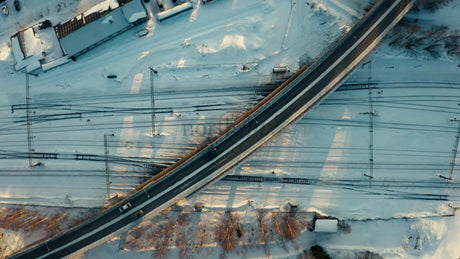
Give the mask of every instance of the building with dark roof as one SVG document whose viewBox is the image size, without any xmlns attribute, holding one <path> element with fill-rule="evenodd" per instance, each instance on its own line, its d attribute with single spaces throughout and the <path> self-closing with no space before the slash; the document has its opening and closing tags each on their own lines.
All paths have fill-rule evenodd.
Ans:
<svg viewBox="0 0 460 259">
<path fill-rule="evenodd" d="M 61 45 L 63 52 L 69 57 L 73 59 L 112 38 L 135 26 L 148 20 L 147 13 L 141 0 L 108 0 L 96 6 L 90 10 L 62 24 L 55 25 L 54 29 Z"/>
</svg>

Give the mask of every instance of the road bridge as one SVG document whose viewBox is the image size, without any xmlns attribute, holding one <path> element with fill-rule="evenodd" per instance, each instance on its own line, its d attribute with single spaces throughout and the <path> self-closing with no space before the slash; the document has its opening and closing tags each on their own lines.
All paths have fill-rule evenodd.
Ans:
<svg viewBox="0 0 460 259">
<path fill-rule="evenodd" d="M 234 166 L 287 126 L 317 105 L 338 87 L 340 83 L 346 78 L 379 43 L 393 27 L 409 10 L 413 4 L 413 0 L 380 0 L 357 25 L 352 28 L 327 54 L 310 67 L 301 69 L 272 93 L 236 121 L 235 126 L 217 139 L 212 143 L 181 160 L 141 186 L 136 193 L 121 204 L 106 211 L 95 219 L 47 241 L 15 255 L 11 258 L 59 258 L 69 255 L 103 240 L 114 233 L 126 227 L 142 214 L 159 212 L 183 198 L 222 176 L 229 169 Z M 128 202 L 133 206 L 124 212 L 120 212 L 119 208 Z"/>
</svg>

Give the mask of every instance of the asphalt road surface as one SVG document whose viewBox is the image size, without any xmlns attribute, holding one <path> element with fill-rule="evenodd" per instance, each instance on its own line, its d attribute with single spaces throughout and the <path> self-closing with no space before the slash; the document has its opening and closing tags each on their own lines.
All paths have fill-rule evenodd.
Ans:
<svg viewBox="0 0 460 259">
<path fill-rule="evenodd" d="M 54 238 L 13 256 L 11 258 L 60 258 L 71 254 L 105 238 L 109 235 L 125 227 L 132 222 L 137 220 L 135 214 L 142 210 L 144 214 L 151 212 L 158 212 L 206 185 L 206 184 L 222 175 L 230 168 L 247 156 L 290 123 L 311 109 L 338 87 L 340 83 L 350 74 L 412 6 L 412 0 L 381 0 L 374 7 L 329 53 L 310 68 L 302 70 L 281 86 L 282 90 L 270 98 L 264 100 L 262 105 L 230 131 L 203 150 L 182 164 L 178 165 L 165 176 L 155 182 L 148 185 L 121 204 L 108 210 L 92 221 Z M 124 212 L 120 212 L 119 208 L 128 202 L 132 203 L 132 207 Z"/>
</svg>

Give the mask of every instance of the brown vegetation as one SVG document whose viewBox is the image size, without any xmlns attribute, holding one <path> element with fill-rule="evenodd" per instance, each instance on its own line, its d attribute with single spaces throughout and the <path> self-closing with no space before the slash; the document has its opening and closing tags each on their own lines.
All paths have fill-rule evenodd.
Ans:
<svg viewBox="0 0 460 259">
<path fill-rule="evenodd" d="M 165 223 L 160 225 L 153 233 L 153 235 L 149 234 L 153 232 L 150 232 L 147 236 L 148 243 L 153 243 L 155 248 L 158 250 L 152 255 L 155 258 L 166 258 L 168 253 L 169 247 L 173 240 L 173 236 L 175 227 L 175 223 L 170 220 Z"/>
<path fill-rule="evenodd" d="M 187 255 L 189 250 L 190 245 L 190 241 L 189 243 L 185 233 L 182 231 L 181 231 L 177 234 L 175 242 L 176 247 L 177 247 L 180 249 L 179 256 L 181 259 L 186 258 Z"/>
<path fill-rule="evenodd" d="M 240 219 L 236 214 L 231 211 L 227 210 L 222 217 L 219 224 L 216 227 L 214 232 L 215 234 L 215 239 L 222 247 L 226 251 L 234 251 L 238 245 L 238 241 L 244 234 L 240 224 Z"/>
<path fill-rule="evenodd" d="M 178 225 L 182 227 L 188 225 L 190 223 L 192 215 L 190 214 L 192 213 L 183 212 L 185 213 L 181 213 L 178 217 Z"/>
<path fill-rule="evenodd" d="M 5 244 L 4 243 L 4 234 L 2 233 L 0 233 L 0 258 L 5 257 L 6 257 L 5 253 L 6 253 L 7 248 Z"/>
<path fill-rule="evenodd" d="M 34 211 L 23 208 L 3 208 L 0 212 L 0 228 L 8 229 L 15 231 L 21 231 L 25 233 L 41 230 L 44 230 L 48 236 L 59 232 L 62 228 L 61 222 L 68 216 L 60 213 L 56 213 L 50 216 Z"/>
<path fill-rule="evenodd" d="M 0 210 L 0 228 L 16 232 L 24 235 L 24 246 L 27 246 L 32 243 L 52 237 L 62 232 L 70 229 L 91 218 L 99 212 L 99 209 L 88 209 L 84 211 L 79 209 L 75 214 L 70 210 L 60 209 L 58 210 L 50 208 L 43 210 L 43 208 L 39 211 L 32 207 L 5 207 Z M 8 250 L 8 253 L 14 253 L 9 249 L 18 249 L 21 247 L 15 247 L 17 248 L 0 249 L 0 258 L 3 258 L 6 250 Z"/>
<path fill-rule="evenodd" d="M 261 233 L 261 239 L 265 246 L 265 252 L 268 258 L 269 256 L 270 258 L 270 253 L 268 244 L 270 239 L 269 238 L 269 226 L 265 218 L 266 212 L 263 210 L 259 210 L 257 216 L 257 220 L 258 220 Z"/>
<path fill-rule="evenodd" d="M 198 250 L 198 254 L 202 246 L 208 242 L 208 236 L 207 229 L 205 224 L 200 224 L 200 225 L 197 232 L 196 230 L 195 237 L 194 250 Z"/>
<path fill-rule="evenodd" d="M 149 229 L 147 228 L 142 228 L 138 227 L 140 228 L 135 228 L 130 231 L 129 234 L 129 235 L 126 240 L 125 247 L 129 250 L 139 250 L 144 249 L 144 245 L 145 246 L 143 241 L 146 229 Z"/>
<path fill-rule="evenodd" d="M 307 227 L 313 217 L 311 213 L 270 211 L 261 209 L 250 213 L 245 213 L 244 221 L 239 217 L 240 213 L 228 210 L 219 215 L 216 221 L 215 211 L 208 215 L 199 214 L 200 217 L 194 217 L 194 212 L 182 212 L 178 215 L 177 210 L 168 212 L 138 226 L 131 231 L 126 239 L 125 247 L 130 250 L 156 249 L 152 255 L 155 258 L 166 258 L 172 245 L 178 249 L 179 257 L 184 258 L 199 254 L 204 246 L 215 241 L 223 248 L 224 253 L 238 250 L 239 243 L 243 245 L 241 252 L 245 253 L 246 246 L 250 246 L 264 244 L 267 257 L 270 257 L 269 245 L 275 242 L 281 242 L 287 250 L 286 241 L 291 241 L 297 249 L 295 241 Z M 211 222 L 208 218 L 212 218 Z"/>
<path fill-rule="evenodd" d="M 294 214 L 288 213 L 273 213 L 273 226 L 277 234 L 286 239 L 292 241 L 298 237 L 300 236 L 303 224 L 296 218 Z"/>
<path fill-rule="evenodd" d="M 139 225 L 131 230 L 125 244 L 126 249 L 131 250 L 143 250 L 151 248 L 156 249 L 152 255 L 153 258 L 167 258 L 170 247 L 173 243 L 180 251 L 179 253 L 181 258 L 186 258 L 192 246 L 192 240 L 186 237 L 192 235 L 190 231 L 191 225 L 192 213 L 186 212 L 176 215 L 177 211 L 170 211 L 153 219 L 152 220 Z"/>
</svg>

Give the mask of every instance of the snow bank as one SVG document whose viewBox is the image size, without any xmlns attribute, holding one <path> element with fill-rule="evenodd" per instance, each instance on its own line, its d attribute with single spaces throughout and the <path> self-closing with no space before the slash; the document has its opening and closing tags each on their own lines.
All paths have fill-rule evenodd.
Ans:
<svg viewBox="0 0 460 259">
<path fill-rule="evenodd" d="M 43 44 L 39 38 L 35 37 L 35 34 L 33 28 L 29 28 L 24 31 L 23 31 L 22 35 L 24 39 L 24 41 L 25 51 L 24 49 L 26 59 L 28 56 L 41 55 L 44 50 Z"/>
<path fill-rule="evenodd" d="M 118 1 L 116 0 L 106 0 L 102 2 L 97 4 L 91 8 L 85 11 L 83 14 L 86 16 L 93 13 L 106 11 L 109 10 L 113 10 L 119 7 Z"/>
<path fill-rule="evenodd" d="M 431 246 L 433 250 L 429 250 L 421 257 L 425 259 L 450 258 L 460 258 L 460 250 L 457 244 L 460 239 L 460 216 L 456 215 L 458 216 L 446 218 L 437 224 L 433 230 L 436 233 L 431 233 L 434 235 L 434 239 L 439 241 L 435 241 L 435 245 Z M 445 234 L 444 236 L 440 236 L 440 234 Z M 437 242 L 439 245 L 435 246 Z"/>
<path fill-rule="evenodd" d="M 0 45 L 0 61 L 4 61 L 7 60 L 10 55 L 11 51 L 11 47 L 5 42 Z"/>
<path fill-rule="evenodd" d="M 67 63 L 71 61 L 71 60 L 66 57 L 62 57 L 57 59 L 56 59 L 52 61 L 46 63 L 42 65 L 42 68 L 45 72 L 49 70 L 59 66 Z"/>
<path fill-rule="evenodd" d="M 0 228 L 0 257 L 2 258 L 6 258 L 19 250 L 23 247 L 24 247 L 24 239 L 23 234 L 13 231 L 5 229 Z"/>
<path fill-rule="evenodd" d="M 407 231 L 407 236 L 403 242 L 404 248 L 410 253 L 418 255 L 426 254 L 428 252 L 433 249 L 436 250 L 442 238 L 446 235 L 448 228 L 445 220 L 435 220 L 423 219 L 416 222 L 412 223 Z"/>
<path fill-rule="evenodd" d="M 180 14 L 193 8 L 190 2 L 183 2 L 185 3 L 176 6 L 170 9 L 164 11 L 157 14 L 159 21 L 162 21 Z"/>
<path fill-rule="evenodd" d="M 139 19 L 146 18 L 146 14 L 145 11 L 142 11 L 134 13 L 129 17 L 128 22 L 132 23 L 138 21 Z"/>
</svg>

